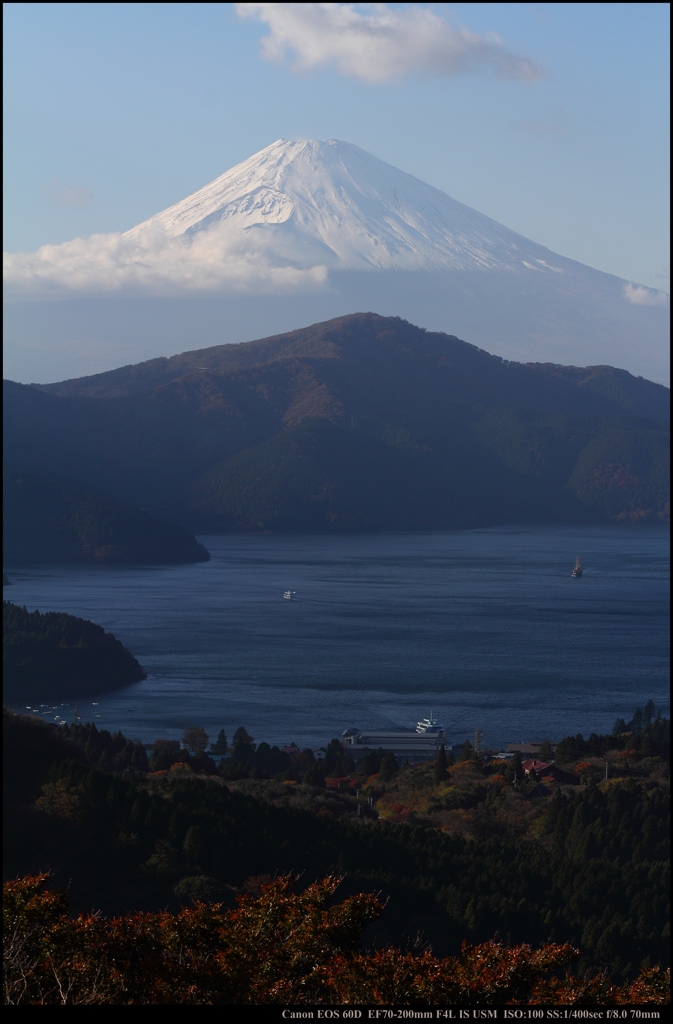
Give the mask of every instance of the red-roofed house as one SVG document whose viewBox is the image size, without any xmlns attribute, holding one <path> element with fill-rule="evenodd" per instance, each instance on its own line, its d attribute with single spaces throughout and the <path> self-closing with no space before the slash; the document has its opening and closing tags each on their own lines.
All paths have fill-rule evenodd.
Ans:
<svg viewBox="0 0 673 1024">
<path fill-rule="evenodd" d="M 548 783 L 553 780 L 559 783 L 570 785 L 577 785 L 580 781 L 575 775 L 547 762 L 539 761 L 533 758 L 522 762 L 522 767 L 526 775 L 533 780 L 539 782 L 543 780 Z"/>
</svg>

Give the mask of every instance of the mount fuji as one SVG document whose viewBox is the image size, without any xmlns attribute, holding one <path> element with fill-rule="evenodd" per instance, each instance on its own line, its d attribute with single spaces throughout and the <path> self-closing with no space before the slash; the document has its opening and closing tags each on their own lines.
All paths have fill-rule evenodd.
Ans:
<svg viewBox="0 0 673 1024">
<path fill-rule="evenodd" d="M 448 332 L 507 359 L 580 365 L 611 364 L 662 383 L 668 380 L 668 295 L 596 270 L 557 254 L 460 203 L 443 192 L 343 141 L 277 141 L 182 201 L 124 233 L 94 236 L 5 258 L 6 371 L 16 379 L 30 380 L 76 376 L 186 349 L 251 339 L 362 310 L 403 317 L 430 329 Z"/>
</svg>

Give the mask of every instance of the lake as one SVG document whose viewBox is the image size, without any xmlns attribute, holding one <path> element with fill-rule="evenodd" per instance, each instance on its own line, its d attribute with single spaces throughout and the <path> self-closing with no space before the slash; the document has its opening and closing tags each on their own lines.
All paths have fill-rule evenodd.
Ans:
<svg viewBox="0 0 673 1024">
<path fill-rule="evenodd" d="M 146 681 L 78 703 L 80 718 L 136 739 L 179 738 L 187 725 L 202 725 L 213 739 L 222 727 L 230 739 L 240 724 L 258 741 L 319 746 L 349 727 L 407 729 L 433 710 L 454 744 L 472 738 L 478 726 L 486 745 L 498 750 L 506 741 L 556 739 L 568 734 L 610 731 L 617 716 L 627 719 L 649 699 L 669 714 L 669 533 L 667 528 L 614 526 L 505 527 L 441 533 L 338 536 L 227 535 L 198 537 L 211 553 L 211 562 L 180 566 L 40 566 L 10 570 L 4 598 L 39 611 L 60 610 L 98 622 L 125 644 L 149 673 Z M 72 703 L 30 707 L 51 721 L 73 720 Z M 577 554 L 585 567 L 582 579 L 570 578 Z M 292 602 L 282 599 L 286 589 L 297 591 Z"/>
</svg>

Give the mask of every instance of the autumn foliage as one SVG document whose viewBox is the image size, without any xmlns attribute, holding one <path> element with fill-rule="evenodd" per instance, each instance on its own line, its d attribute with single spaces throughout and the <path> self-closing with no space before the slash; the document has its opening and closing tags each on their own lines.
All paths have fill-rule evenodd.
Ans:
<svg viewBox="0 0 673 1024">
<path fill-rule="evenodd" d="M 601 976 L 579 979 L 559 974 L 578 954 L 570 945 L 546 945 L 536 951 L 525 945 L 508 948 L 494 941 L 471 947 L 464 943 L 460 956 L 438 959 L 428 950 L 419 955 L 389 948 L 370 953 L 360 952 L 362 932 L 384 909 L 376 896 L 360 894 L 337 903 L 335 895 L 339 880 L 330 876 L 296 893 L 296 880 L 288 875 L 262 885 L 260 895 L 239 895 L 237 908 L 224 911 L 221 904 L 197 903 L 176 913 L 134 913 L 108 920 L 94 913 L 70 918 L 65 894 L 47 889 L 48 876 L 42 873 L 4 884 L 4 998 L 7 1005 L 111 1005 L 344 1004 L 422 1005 L 441 1002 L 493 1004 L 661 1004 L 668 1000 L 668 972 L 644 970 L 635 982 L 618 988 Z"/>
</svg>

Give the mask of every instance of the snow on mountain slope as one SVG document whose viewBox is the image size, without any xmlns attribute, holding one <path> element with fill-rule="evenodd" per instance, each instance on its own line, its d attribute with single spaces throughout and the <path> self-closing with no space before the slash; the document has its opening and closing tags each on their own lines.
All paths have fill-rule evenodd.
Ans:
<svg viewBox="0 0 673 1024">
<path fill-rule="evenodd" d="M 334 140 L 288 141 L 280 139 L 192 195 L 126 233 L 123 237 L 140 241 L 160 228 L 169 238 L 215 230 L 235 244 L 247 235 L 256 250 L 271 259 L 306 269 L 316 263 L 338 270 L 419 270 L 522 269 L 563 272 L 553 253 L 456 201 L 443 192 L 349 144 Z"/>
<path fill-rule="evenodd" d="M 343 141 L 277 141 L 183 200 L 126 232 L 77 239 L 24 254 L 5 254 L 5 372 L 14 379 L 47 382 L 185 350 L 267 336 L 345 314 L 368 310 L 453 334 L 508 359 L 582 365 L 611 364 L 662 383 L 668 382 L 669 296 L 601 272 L 554 253 L 449 197 L 443 192 Z"/>
</svg>

